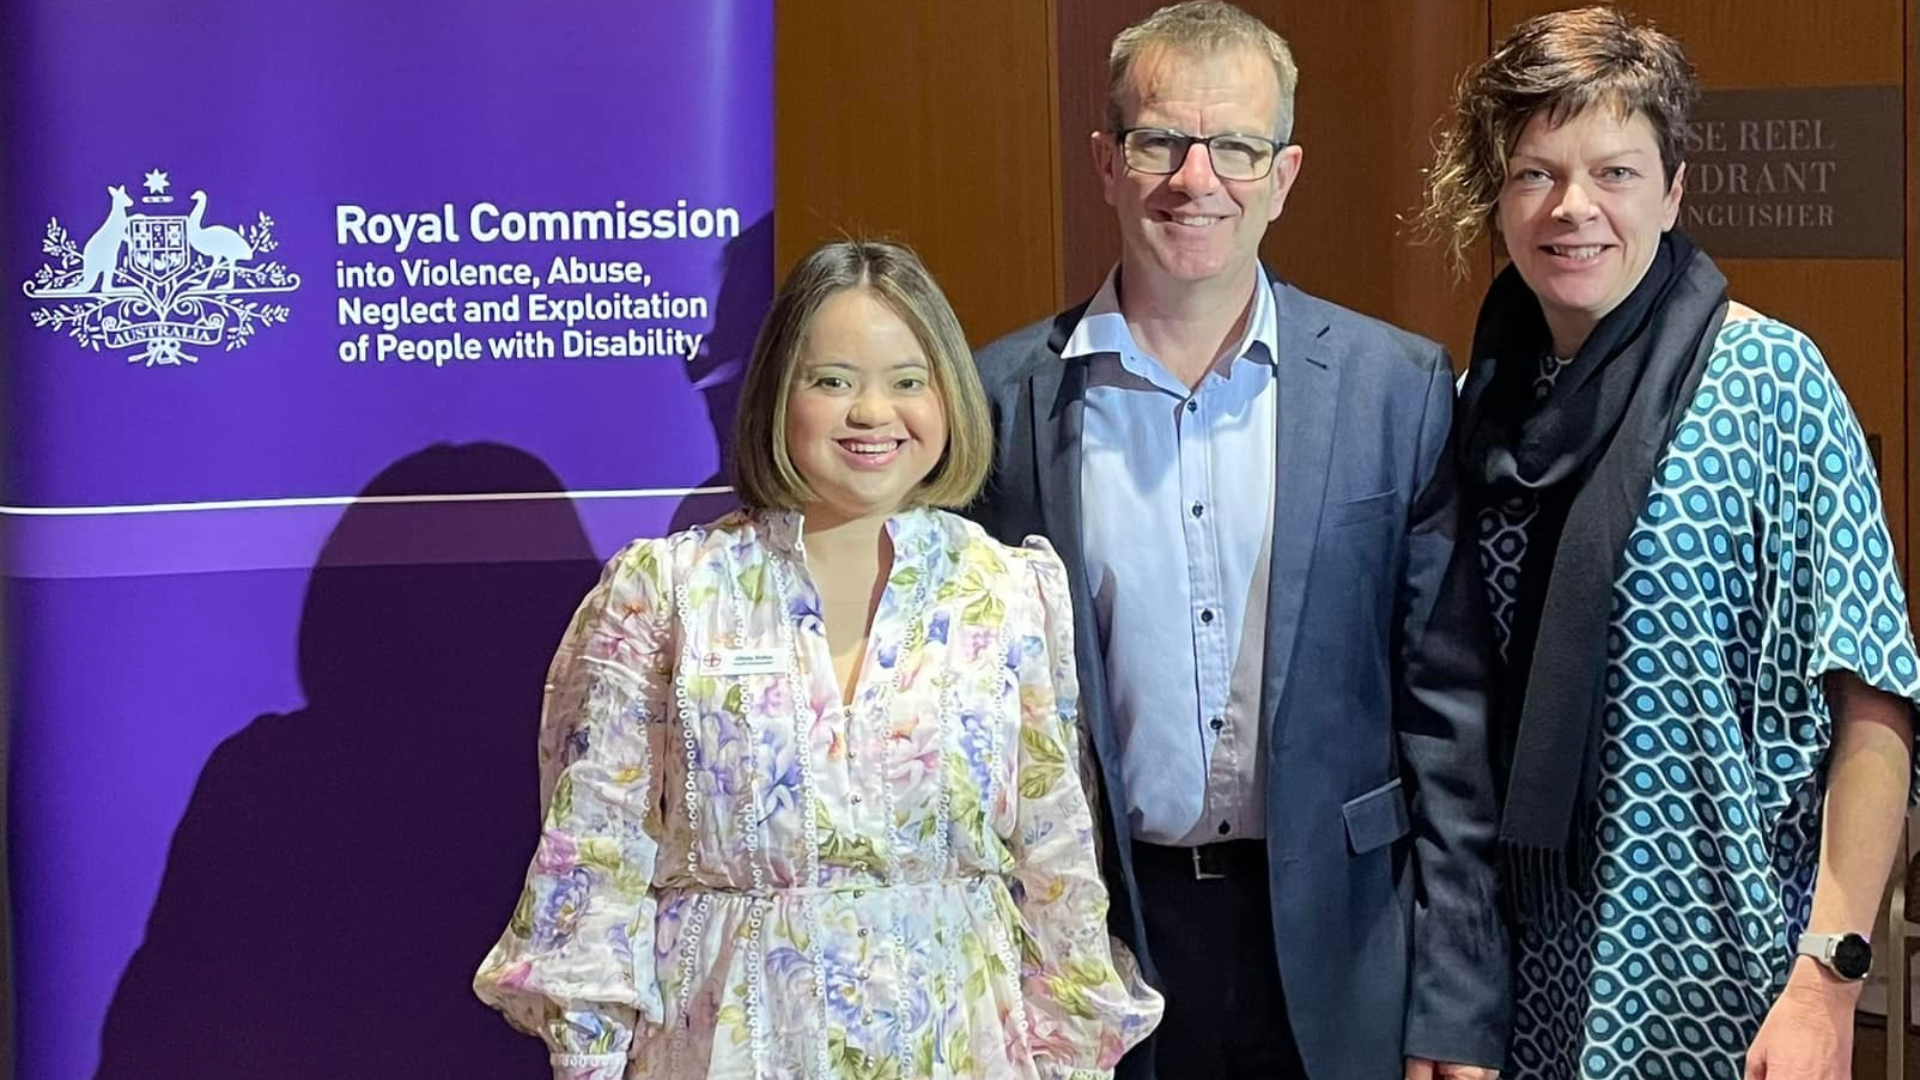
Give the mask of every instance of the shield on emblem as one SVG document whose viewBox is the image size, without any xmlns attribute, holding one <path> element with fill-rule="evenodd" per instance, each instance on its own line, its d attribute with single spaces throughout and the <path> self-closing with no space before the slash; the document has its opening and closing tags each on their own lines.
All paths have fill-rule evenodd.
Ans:
<svg viewBox="0 0 1920 1080">
<path fill-rule="evenodd" d="M 185 216 L 132 215 L 128 219 L 129 261 L 134 268 L 152 277 L 165 278 L 188 266 L 190 256 L 185 236 Z"/>
</svg>

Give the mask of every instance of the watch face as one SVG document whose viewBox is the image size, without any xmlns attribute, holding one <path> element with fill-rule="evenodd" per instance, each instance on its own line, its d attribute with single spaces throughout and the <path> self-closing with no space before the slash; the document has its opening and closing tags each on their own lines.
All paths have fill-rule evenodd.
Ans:
<svg viewBox="0 0 1920 1080">
<path fill-rule="evenodd" d="M 1840 936 L 1835 945 L 1832 957 L 1832 967 L 1836 974 L 1848 979 L 1860 979 L 1865 977 L 1871 966 L 1872 953 L 1869 943 L 1860 935 L 1849 933 Z"/>
</svg>

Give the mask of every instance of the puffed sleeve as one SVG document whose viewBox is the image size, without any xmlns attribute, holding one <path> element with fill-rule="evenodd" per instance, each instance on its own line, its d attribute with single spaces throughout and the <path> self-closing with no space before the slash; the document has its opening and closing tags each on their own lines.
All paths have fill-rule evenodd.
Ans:
<svg viewBox="0 0 1920 1080">
<path fill-rule="evenodd" d="M 1096 861 L 1096 833 L 1081 776 L 1077 723 L 1078 695 L 1070 598 L 1064 569 L 1053 549 L 1042 539 L 1032 538 L 1018 561 L 1030 567 L 1030 610 L 1038 613 L 1024 627 L 1016 623 L 1013 644 L 1020 705 L 1015 832 L 1008 842 L 1014 860 L 1015 898 L 1021 919 L 1022 983 L 1030 1046 L 1043 1080 L 1089 1080 L 1109 1077 L 1122 1056 L 1154 1030 L 1164 1009 L 1160 996 L 1144 982 L 1128 949 L 1107 933 L 1108 894 Z"/>
<path fill-rule="evenodd" d="M 550 668 L 542 711 L 539 753 L 544 818 L 539 843 L 511 922 L 474 977 L 474 991 L 518 1029 L 546 1040 L 557 1080 L 620 1080 L 638 1024 L 660 1023 L 662 1005 L 652 965 L 656 902 L 652 887 L 662 816 L 662 754 L 671 676 L 671 594 L 664 541 L 638 541 L 617 555 L 579 607 Z"/>
</svg>

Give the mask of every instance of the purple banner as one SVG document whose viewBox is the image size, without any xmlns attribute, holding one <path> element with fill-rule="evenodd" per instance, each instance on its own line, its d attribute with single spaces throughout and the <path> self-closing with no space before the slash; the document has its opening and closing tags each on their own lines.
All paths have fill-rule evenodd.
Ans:
<svg viewBox="0 0 1920 1080">
<path fill-rule="evenodd" d="M 538 824 L 534 740 L 545 661 L 602 559 L 625 540 L 716 516 L 727 504 L 721 454 L 736 384 L 772 285 L 772 0 L 597 0 L 558 6 L 380 0 L 277 4 L 24 0 L 1 15 L 0 80 L 15 126 L 5 151 L 0 317 L 0 570 L 9 674 L 8 834 L 19 1076 L 38 1080 L 451 1077 L 506 1080 L 543 1074 L 545 1051 L 471 998 L 470 975 L 510 914 Z"/>
</svg>

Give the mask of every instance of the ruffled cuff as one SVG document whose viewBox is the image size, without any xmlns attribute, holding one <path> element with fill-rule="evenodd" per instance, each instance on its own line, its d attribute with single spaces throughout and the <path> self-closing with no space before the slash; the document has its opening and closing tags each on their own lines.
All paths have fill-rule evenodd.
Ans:
<svg viewBox="0 0 1920 1080">
<path fill-rule="evenodd" d="M 557 1053 L 550 1055 L 555 1080 L 623 1080 L 628 1060 L 626 1053 L 604 1054 Z"/>
</svg>

